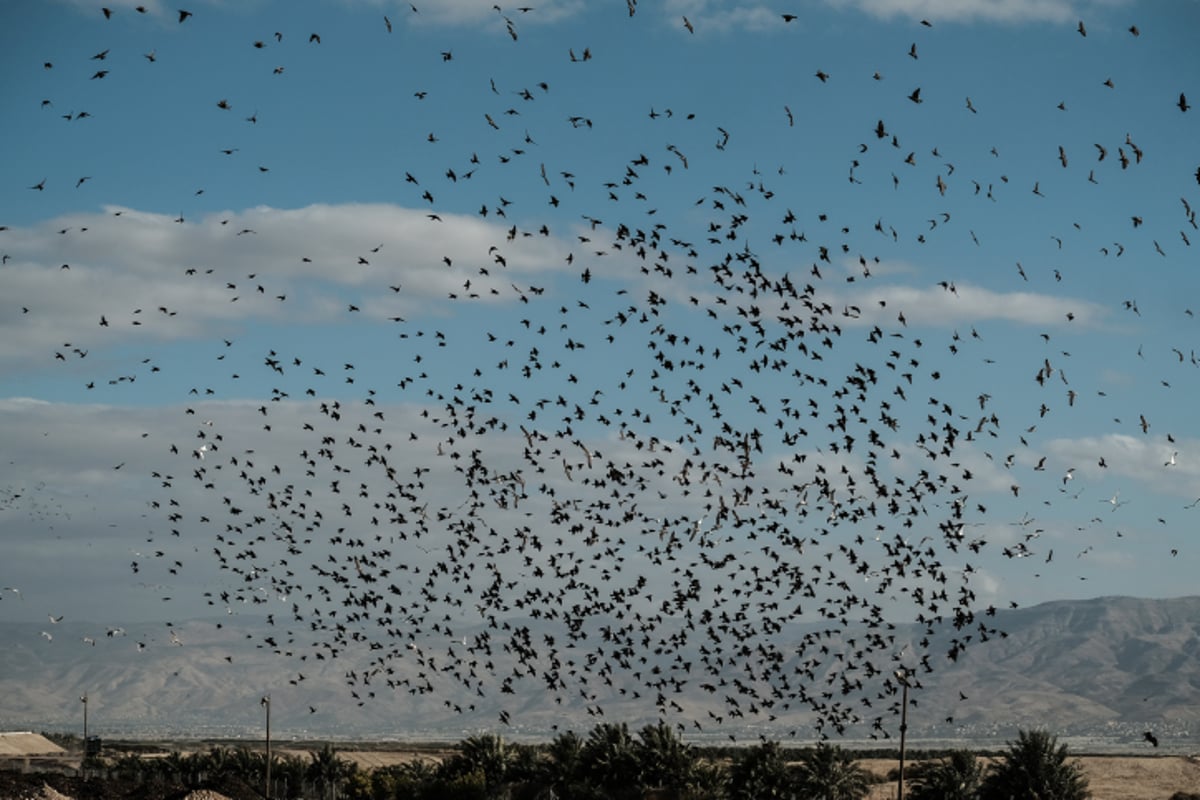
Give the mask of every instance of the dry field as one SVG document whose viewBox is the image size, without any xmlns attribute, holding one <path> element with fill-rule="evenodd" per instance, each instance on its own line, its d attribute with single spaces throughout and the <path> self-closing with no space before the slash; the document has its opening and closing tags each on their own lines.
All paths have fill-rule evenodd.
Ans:
<svg viewBox="0 0 1200 800">
<path fill-rule="evenodd" d="M 1179 791 L 1200 792 L 1200 756 L 1084 756 L 1077 759 L 1083 764 L 1094 800 L 1166 800 Z M 339 757 L 355 763 L 361 768 L 368 769 L 422 759 L 437 760 L 451 754 L 453 750 L 397 750 L 384 751 L 350 750 L 338 752 Z M 896 760 L 865 759 L 858 762 L 871 773 L 883 777 L 896 768 Z M 896 797 L 896 783 L 885 783 L 874 786 L 867 800 L 891 800 Z M 289 751 L 293 754 L 307 756 L 308 751 Z"/>
<path fill-rule="evenodd" d="M 1185 756 L 1084 756 L 1077 759 L 1083 765 L 1094 800 L 1166 800 L 1179 791 L 1200 792 L 1200 758 Z M 863 766 L 874 774 L 882 776 L 897 767 L 895 760 L 861 760 Z M 891 783 L 874 786 L 867 800 L 891 800 L 896 797 L 896 784 Z"/>
</svg>

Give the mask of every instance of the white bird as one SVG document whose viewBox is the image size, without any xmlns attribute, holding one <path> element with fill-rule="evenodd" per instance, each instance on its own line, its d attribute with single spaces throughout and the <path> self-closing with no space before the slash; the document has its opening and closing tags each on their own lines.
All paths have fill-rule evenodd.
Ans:
<svg viewBox="0 0 1200 800">
<path fill-rule="evenodd" d="M 53 638 L 52 634 L 46 631 L 42 631 L 41 634 L 43 637 L 47 639 L 47 641 L 51 641 Z"/>
<path fill-rule="evenodd" d="M 194 450 L 194 457 L 203 460 L 205 457 L 205 453 L 209 447 L 207 443 Z"/>
<path fill-rule="evenodd" d="M 1176 466 L 1176 459 L 1178 454 L 1176 450 L 1172 454 L 1167 462 L 1165 462 L 1164 466 Z"/>
</svg>

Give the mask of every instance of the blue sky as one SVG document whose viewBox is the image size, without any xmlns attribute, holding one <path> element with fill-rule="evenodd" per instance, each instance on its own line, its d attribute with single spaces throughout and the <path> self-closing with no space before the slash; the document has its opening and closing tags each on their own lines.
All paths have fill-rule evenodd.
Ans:
<svg viewBox="0 0 1200 800">
<path fill-rule="evenodd" d="M 846 0 L 784 7 L 700 0 L 636 3 L 539 2 L 528 11 L 469 0 L 417 3 L 334 1 L 223 3 L 147 3 L 45 2 L 18 0 L 0 8 L 0 80 L 7 156 L 0 172 L 0 543 L 0 619 L 41 621 L 60 615 L 103 623 L 284 610 L 321 584 L 320 564 L 352 579 L 372 570 L 336 537 L 373 536 L 414 589 L 446 552 L 513 585 L 510 603 L 571 552 L 590 587 L 605 591 L 649 581 L 648 610 L 678 588 L 679 575 L 650 562 L 669 549 L 699 577 L 701 604 L 721 608 L 720 588 L 748 579 L 711 565 L 727 555 L 749 568 L 812 576 L 830 603 L 842 578 L 894 620 L 922 612 L 913 590 L 934 591 L 929 573 L 896 575 L 888 549 L 927 549 L 976 608 L 1115 594 L 1161 597 L 1194 593 L 1200 468 L 1194 412 L 1200 298 L 1194 249 L 1200 112 L 1179 105 L 1200 100 L 1197 3 Z M 433 470 L 402 504 L 405 522 L 368 526 L 395 483 L 350 443 L 356 437 L 386 451 L 396 474 Z M 938 486 L 898 514 L 865 513 L 872 431 L 885 484 Z M 312 493 L 303 523 L 265 498 L 288 487 Z M 771 286 L 787 280 L 825 314 L 745 281 L 750 262 Z M 773 351 L 790 315 L 828 325 Z M 849 375 L 877 376 L 865 400 L 837 392 Z M 278 522 L 314 526 L 290 554 Z M 472 450 L 482 507 L 465 512 Z M 334 436 L 336 456 L 306 470 L 324 435 Z M 526 553 L 521 526 L 558 545 Z M 640 487 L 614 500 L 610 468 Z M 434 573 L 441 606 L 462 584 Z M 461 617 L 496 600 L 473 587 Z M 743 476 L 742 434 L 762 437 Z M 464 544 L 449 521 L 477 529 L 483 540 Z M 959 430 L 950 454 L 937 452 L 947 423 Z M 470 405 L 482 430 L 458 431 Z M 872 565 L 864 576 L 839 545 Z M 752 368 L 764 354 L 787 368 Z"/>
</svg>

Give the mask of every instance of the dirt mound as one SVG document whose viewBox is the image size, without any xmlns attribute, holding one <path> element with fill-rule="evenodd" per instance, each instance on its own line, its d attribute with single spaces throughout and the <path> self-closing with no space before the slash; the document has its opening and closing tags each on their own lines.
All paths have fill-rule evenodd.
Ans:
<svg viewBox="0 0 1200 800">
<path fill-rule="evenodd" d="M 53 773 L 32 774 L 0 769 L 0 800 L 232 800 L 251 800 L 257 796 L 250 791 L 225 794 L 210 790 L 189 791 L 181 787 L 152 783 L 144 783 L 94 778 L 84 778 Z"/>
<path fill-rule="evenodd" d="M 75 800 L 72 796 L 61 792 L 40 778 L 34 778 L 27 780 L 0 780 L 0 800 Z"/>
</svg>

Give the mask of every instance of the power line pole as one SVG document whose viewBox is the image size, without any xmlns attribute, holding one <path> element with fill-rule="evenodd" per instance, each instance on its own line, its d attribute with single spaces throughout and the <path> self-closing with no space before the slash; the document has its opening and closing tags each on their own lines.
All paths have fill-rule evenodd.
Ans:
<svg viewBox="0 0 1200 800">
<path fill-rule="evenodd" d="M 909 688 L 909 674 L 907 668 L 901 668 L 894 673 L 902 687 L 902 699 L 900 733 L 899 767 L 898 774 L 898 789 L 897 800 L 904 800 L 904 774 L 907 721 L 908 692 Z"/>
<path fill-rule="evenodd" d="M 266 753 L 265 776 L 265 787 L 264 796 L 269 800 L 271 795 L 270 787 L 271 763 L 270 717 L 270 695 L 264 695 L 259 703 L 265 707 L 266 736 L 265 737 Z"/>
<path fill-rule="evenodd" d="M 86 758 L 88 737 L 88 695 L 86 692 L 79 697 L 83 705 L 83 733 L 85 758 Z"/>
</svg>

